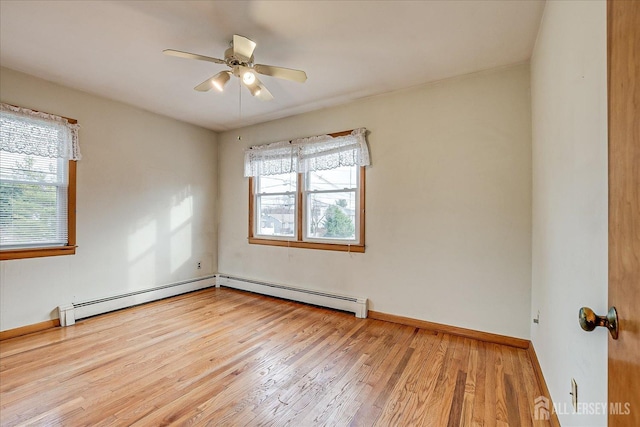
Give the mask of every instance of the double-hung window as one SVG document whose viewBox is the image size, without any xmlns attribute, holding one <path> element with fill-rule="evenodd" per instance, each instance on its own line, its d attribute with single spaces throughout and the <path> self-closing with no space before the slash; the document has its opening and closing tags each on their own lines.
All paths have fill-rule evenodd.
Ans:
<svg viewBox="0 0 640 427">
<path fill-rule="evenodd" d="M 364 252 L 365 166 L 370 165 L 368 149 L 365 138 L 366 130 L 361 129 L 252 147 L 245 152 L 245 176 L 250 177 L 249 222 L 249 243 L 256 244 L 357 252 Z"/>
<path fill-rule="evenodd" d="M 78 127 L 76 121 L 6 104 L 0 104 L 0 260 L 71 254 L 75 253 L 75 165 L 80 156 L 77 139 Z"/>
</svg>

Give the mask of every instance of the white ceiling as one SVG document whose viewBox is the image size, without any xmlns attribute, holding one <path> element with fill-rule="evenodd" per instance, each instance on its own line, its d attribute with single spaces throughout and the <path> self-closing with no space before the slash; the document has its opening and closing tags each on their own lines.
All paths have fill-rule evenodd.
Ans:
<svg viewBox="0 0 640 427">
<path fill-rule="evenodd" d="M 525 61 L 531 55 L 545 0 L 397 1 L 23 1 L 0 0 L 0 65 L 204 127 L 220 131 L 309 111 L 449 77 Z M 238 81 L 234 78 L 223 93 L 194 91 L 193 87 L 227 67 L 211 63 L 164 56 L 161 50 L 170 48 L 221 58 L 234 33 L 256 41 L 255 62 L 305 70 L 309 79 L 303 84 L 265 76 L 260 78 L 276 98 L 269 102 L 258 101 L 243 88 L 240 120 Z"/>
</svg>

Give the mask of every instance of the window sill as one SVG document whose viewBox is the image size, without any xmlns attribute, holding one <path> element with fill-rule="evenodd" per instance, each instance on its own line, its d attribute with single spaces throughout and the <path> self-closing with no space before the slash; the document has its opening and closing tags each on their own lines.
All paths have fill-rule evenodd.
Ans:
<svg viewBox="0 0 640 427">
<path fill-rule="evenodd" d="M 29 248 L 10 250 L 6 250 L 0 251 L 0 260 L 5 261 L 3 260 L 26 259 L 31 258 L 55 256 L 70 255 L 74 255 L 76 250 L 76 245 L 72 246 L 53 247 L 37 248 Z"/>
<path fill-rule="evenodd" d="M 324 250 L 348 252 L 361 253 L 365 253 L 365 246 L 360 244 L 345 244 L 331 243 L 309 242 L 265 239 L 249 237 L 248 240 L 250 244 L 299 248 Z"/>
</svg>

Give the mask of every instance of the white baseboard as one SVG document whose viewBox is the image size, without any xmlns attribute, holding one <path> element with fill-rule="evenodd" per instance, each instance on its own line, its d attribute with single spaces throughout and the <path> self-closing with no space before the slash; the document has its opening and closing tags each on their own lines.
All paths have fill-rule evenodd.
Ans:
<svg viewBox="0 0 640 427">
<path fill-rule="evenodd" d="M 203 277 L 174 283 L 158 287 L 90 301 L 62 305 L 58 307 L 61 326 L 69 326 L 74 324 L 76 320 L 93 316 L 141 304 L 197 290 L 204 289 L 209 287 L 216 286 L 216 275 Z"/>
<path fill-rule="evenodd" d="M 367 318 L 367 298 L 356 297 L 321 291 L 312 290 L 303 288 L 248 279 L 230 276 L 223 274 L 217 274 L 216 286 L 223 286 L 281 298 L 350 312 L 352 312 L 359 318 Z"/>
</svg>

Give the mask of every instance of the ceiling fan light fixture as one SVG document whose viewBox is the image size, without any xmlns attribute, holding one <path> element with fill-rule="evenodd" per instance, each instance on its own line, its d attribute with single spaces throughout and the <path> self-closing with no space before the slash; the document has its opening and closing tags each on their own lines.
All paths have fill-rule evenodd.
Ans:
<svg viewBox="0 0 640 427">
<path fill-rule="evenodd" d="M 260 94 L 261 90 L 262 89 L 260 85 L 250 85 L 252 86 L 247 86 L 252 96 L 257 96 Z"/>
<path fill-rule="evenodd" d="M 256 76 L 251 71 L 247 71 L 243 73 L 242 78 L 243 81 L 247 86 L 252 85 L 254 84 L 256 80 Z"/>
<path fill-rule="evenodd" d="M 232 74 L 228 71 L 222 71 L 217 74 L 213 77 L 211 81 L 212 87 L 221 92 L 223 91 L 224 87 L 226 84 L 230 79 L 230 74 Z"/>
</svg>

